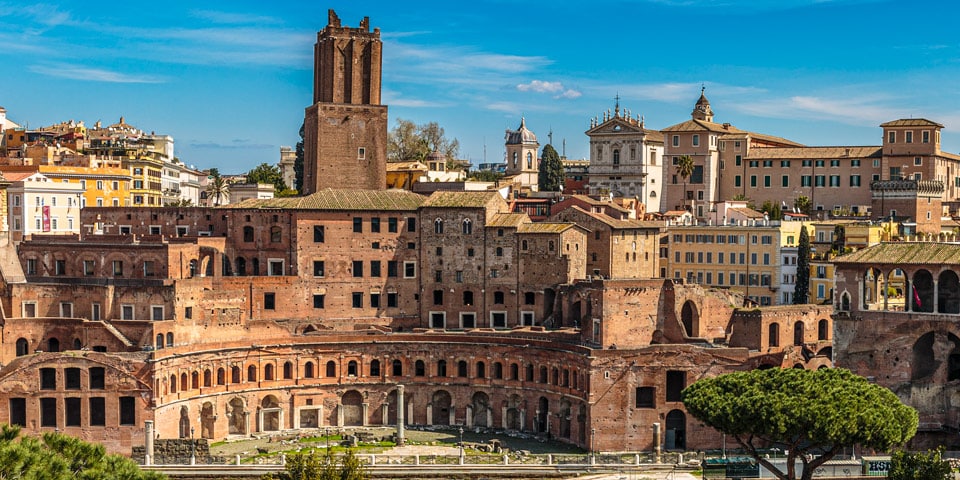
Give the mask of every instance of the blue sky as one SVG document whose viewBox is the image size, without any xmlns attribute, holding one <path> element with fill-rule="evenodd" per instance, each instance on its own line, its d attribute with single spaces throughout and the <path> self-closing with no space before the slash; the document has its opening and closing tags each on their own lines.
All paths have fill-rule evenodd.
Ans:
<svg viewBox="0 0 960 480">
<path fill-rule="evenodd" d="M 326 25 L 328 8 L 334 8 L 345 26 L 356 26 L 365 15 L 381 30 L 384 47 L 383 101 L 389 106 L 391 128 L 398 117 L 419 123 L 436 121 L 461 142 L 461 156 L 475 163 L 502 161 L 504 129 L 517 127 L 522 114 L 543 145 L 552 129 L 555 146 L 570 158 L 587 157 L 589 121 L 621 99 L 621 106 L 645 117 L 648 128 L 662 128 L 686 120 L 704 84 L 718 121 L 811 145 L 879 145 L 881 122 L 919 116 L 944 124 L 943 149 L 960 152 L 960 39 L 955 32 L 960 7 L 951 2 L 840 0 L 760 0 L 478 1 L 192 2 L 0 2 L 0 102 L 11 120 L 37 127 L 67 120 L 115 122 L 121 116 L 142 130 L 173 135 L 179 158 L 199 168 L 219 167 L 225 173 L 240 173 L 262 162 L 276 163 L 281 145 L 294 146 L 305 108 L 312 100 L 312 58 L 316 32 Z"/>
</svg>

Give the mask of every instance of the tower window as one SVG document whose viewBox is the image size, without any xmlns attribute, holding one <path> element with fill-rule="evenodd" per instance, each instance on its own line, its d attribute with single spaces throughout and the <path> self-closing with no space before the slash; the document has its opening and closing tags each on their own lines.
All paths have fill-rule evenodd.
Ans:
<svg viewBox="0 0 960 480">
<path fill-rule="evenodd" d="M 365 148 L 363 147 L 359 147 L 358 150 L 358 159 L 360 160 L 364 160 L 365 158 Z"/>
</svg>

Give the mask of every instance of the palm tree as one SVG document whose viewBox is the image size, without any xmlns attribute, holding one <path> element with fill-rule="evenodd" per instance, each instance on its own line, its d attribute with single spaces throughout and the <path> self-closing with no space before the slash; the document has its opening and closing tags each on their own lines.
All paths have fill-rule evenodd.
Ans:
<svg viewBox="0 0 960 480">
<path fill-rule="evenodd" d="M 211 169 L 209 179 L 211 180 L 206 189 L 209 198 L 214 198 L 214 206 L 220 206 L 222 199 L 229 194 L 229 184 L 219 173 L 217 169 Z"/>
<path fill-rule="evenodd" d="M 689 205 L 686 205 L 687 187 L 687 180 L 692 174 L 694 170 L 694 162 L 692 157 L 688 155 L 682 155 L 677 162 L 677 174 L 683 179 L 684 185 L 683 191 L 681 197 L 681 201 L 685 209 L 689 209 Z"/>
</svg>

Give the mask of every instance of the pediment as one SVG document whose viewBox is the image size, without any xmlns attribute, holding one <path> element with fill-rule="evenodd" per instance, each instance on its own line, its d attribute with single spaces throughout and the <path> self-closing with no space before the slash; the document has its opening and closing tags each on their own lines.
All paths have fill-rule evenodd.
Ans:
<svg viewBox="0 0 960 480">
<path fill-rule="evenodd" d="M 602 134 L 633 134 L 644 133 L 644 129 L 630 121 L 618 117 L 614 117 L 600 124 L 586 132 L 587 135 Z"/>
</svg>

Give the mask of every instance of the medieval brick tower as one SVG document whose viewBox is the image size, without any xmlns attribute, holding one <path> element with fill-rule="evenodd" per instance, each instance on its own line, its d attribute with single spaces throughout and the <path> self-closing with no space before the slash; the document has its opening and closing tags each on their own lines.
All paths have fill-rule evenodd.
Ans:
<svg viewBox="0 0 960 480">
<path fill-rule="evenodd" d="M 328 25 L 319 32 L 315 50 L 314 104 L 305 110 L 303 194 L 310 194 L 325 188 L 362 189 L 386 189 L 387 106 L 380 104 L 382 60 L 382 46 L 379 29 L 370 30 L 368 16 L 363 19 L 358 28 L 344 27 L 332 9 L 328 13 Z"/>
</svg>

